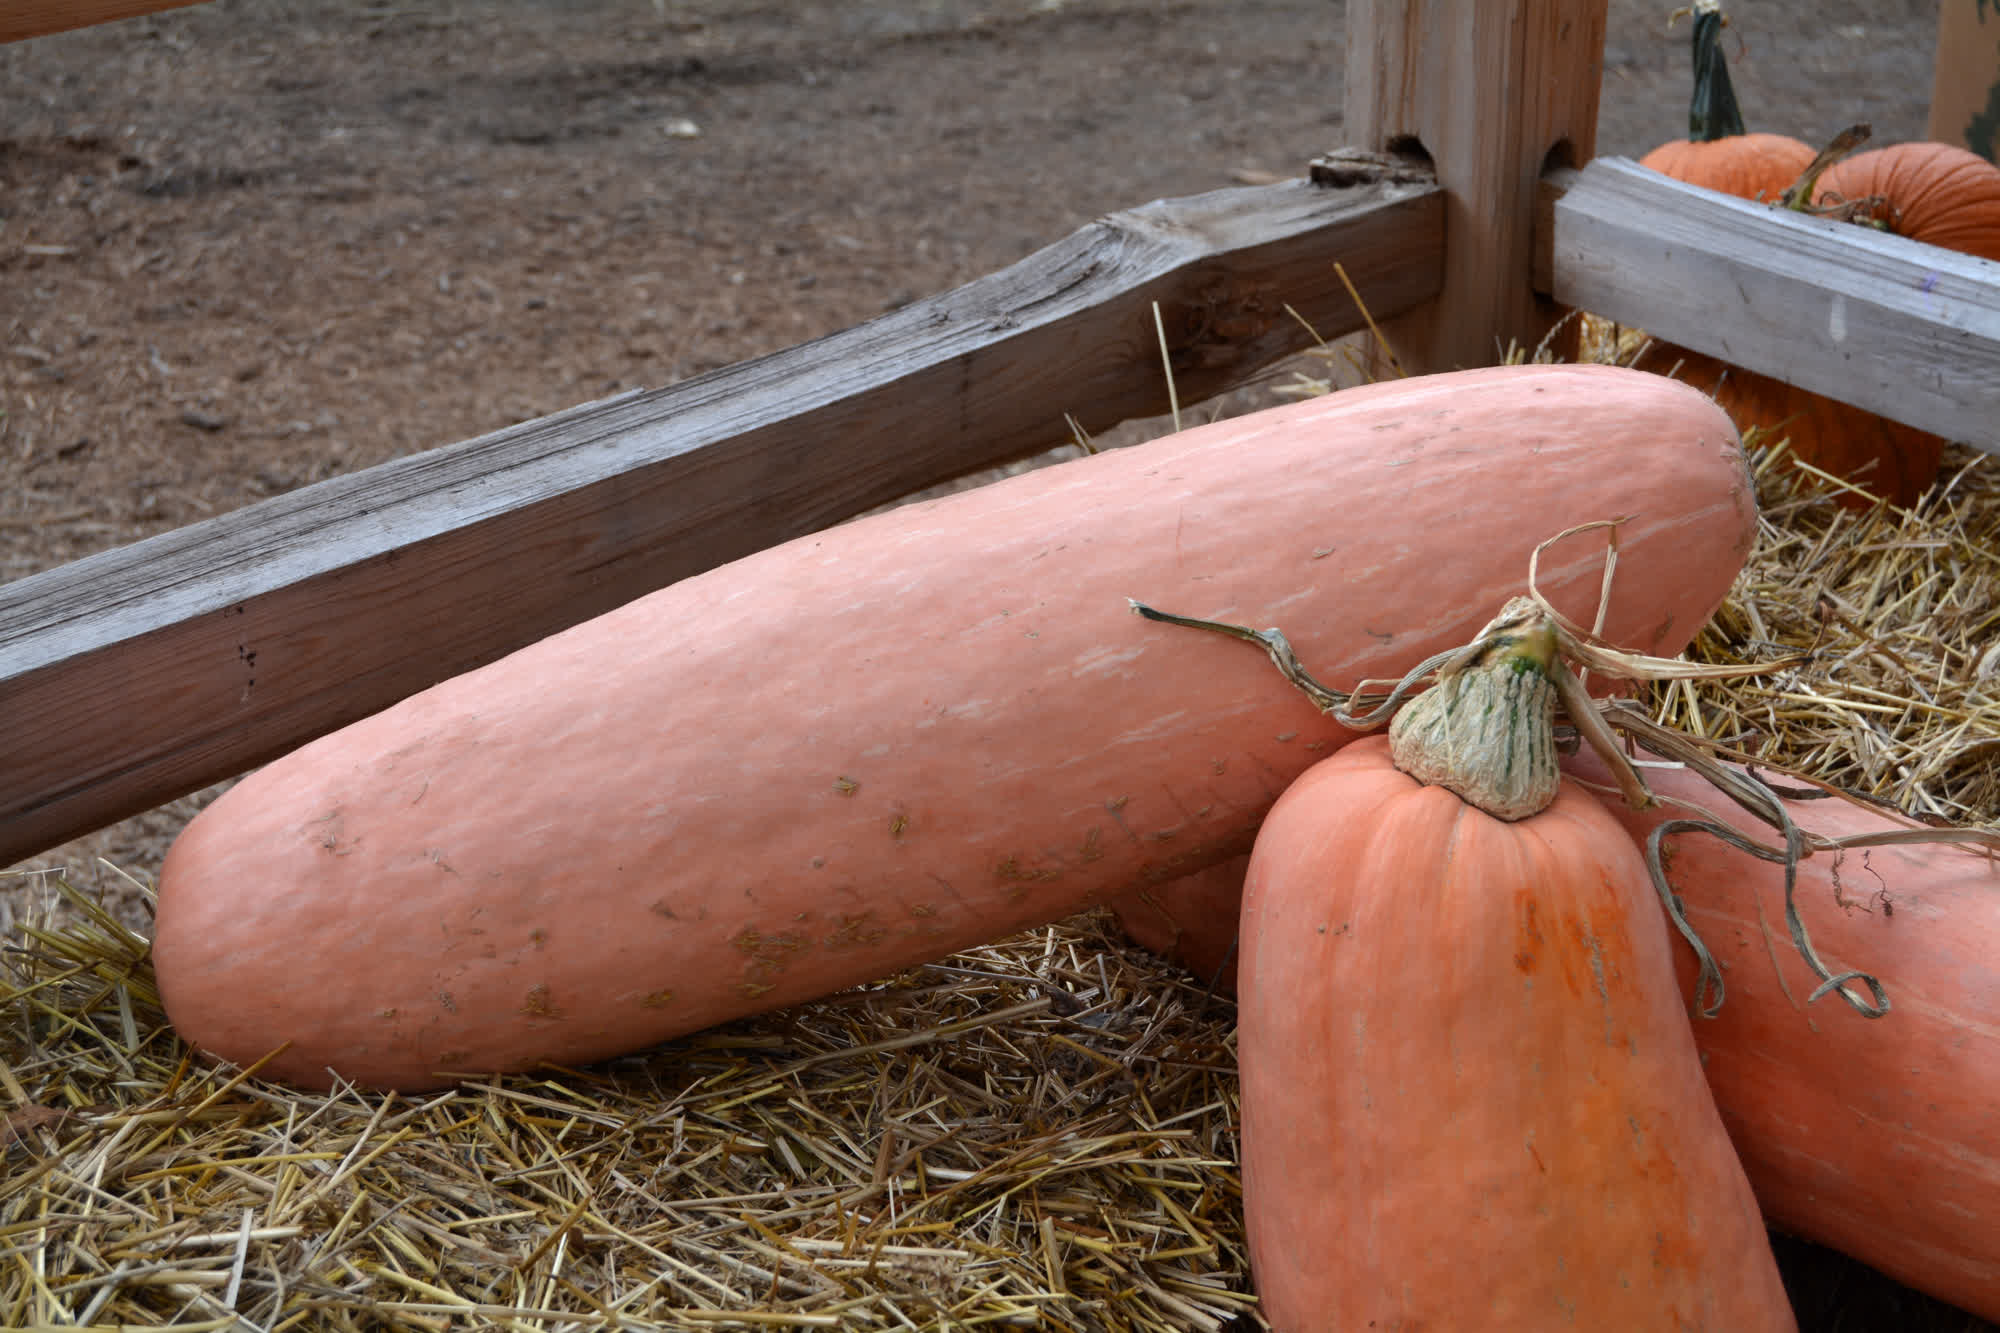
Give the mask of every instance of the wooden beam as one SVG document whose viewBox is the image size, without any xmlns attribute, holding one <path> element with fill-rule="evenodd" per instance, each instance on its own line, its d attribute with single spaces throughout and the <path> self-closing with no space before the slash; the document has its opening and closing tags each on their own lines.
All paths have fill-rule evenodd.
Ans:
<svg viewBox="0 0 2000 1333">
<path fill-rule="evenodd" d="M 1549 175 L 1549 212 L 1537 281 L 1559 301 L 1645 330 L 1653 335 L 1976 447 L 2000 454 L 2000 264 L 1849 224 L 1788 212 L 1677 182 L 1622 158 L 1608 158 Z"/>
<path fill-rule="evenodd" d="M 5 0 L 0 5 L 0 44 L 197 4 L 203 0 Z"/>
<path fill-rule="evenodd" d="M 1330 189 L 1296 182 L 1161 202 L 1106 217 L 1008 269 L 830 337 L 664 389 L 617 398 L 339 478 L 0 587 L 0 865 L 244 770 L 427 686 L 676 580 L 939 482 L 1064 443 L 1067 412 L 1088 431 L 1168 410 L 1155 308 L 1164 324 L 1182 404 L 1216 394 L 1311 340 L 1287 306 L 1331 338 L 1363 323 L 1333 268 L 1340 260 L 1369 310 L 1386 316 L 1428 300 L 1439 287 L 1443 203 L 1434 185 L 1383 180 Z"/>
<path fill-rule="evenodd" d="M 1529 279 L 1537 182 L 1545 167 L 1586 163 L 1594 153 L 1607 4 L 1600 0 L 1351 0 L 1348 6 L 1343 138 L 1351 147 L 1380 151 L 1422 149 L 1447 195 L 1447 253 L 1443 286 L 1435 303 L 1385 326 L 1385 333 L 1404 368 L 1417 373 L 1496 363 L 1510 341 L 1534 348 L 1557 322 L 1562 311 L 1533 291 Z"/>
</svg>

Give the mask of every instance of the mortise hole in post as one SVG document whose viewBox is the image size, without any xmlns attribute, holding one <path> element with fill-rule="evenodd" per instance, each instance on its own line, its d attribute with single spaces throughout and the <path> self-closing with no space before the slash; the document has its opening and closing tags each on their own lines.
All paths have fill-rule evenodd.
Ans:
<svg viewBox="0 0 2000 1333">
<path fill-rule="evenodd" d="M 1434 159 L 1417 136 L 1404 134 L 1391 137 L 1385 144 L 1386 151 L 1393 156 L 1411 159 L 1425 167 L 1434 169 Z"/>
<path fill-rule="evenodd" d="M 1578 166 L 1574 146 L 1570 139 L 1566 137 L 1556 141 L 1547 151 L 1540 165 L 1538 174 L 1544 176 L 1553 169 L 1562 168 L 1573 169 Z"/>
</svg>

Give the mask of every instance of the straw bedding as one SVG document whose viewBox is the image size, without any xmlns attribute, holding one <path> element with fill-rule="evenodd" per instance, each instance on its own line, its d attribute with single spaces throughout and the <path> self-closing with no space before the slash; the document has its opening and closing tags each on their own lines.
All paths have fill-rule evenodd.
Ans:
<svg viewBox="0 0 2000 1333">
<path fill-rule="evenodd" d="M 514 1077 L 429 1097 L 302 1093 L 192 1060 L 164 1023 L 147 971 L 144 940 L 73 894 L 65 929 L 32 928 L 7 957 L 4 991 L 7 1180 L 0 1192 L 0 1321 L 10 1328 L 59 1325 L 446 1330 L 743 1327 L 1224 1329 L 1249 1306 L 1234 1159 L 1235 1089 L 1230 1011 L 1181 974 L 1107 936 L 1094 918 L 1062 924 L 787 1013 L 731 1026 L 602 1067 Z"/>
</svg>

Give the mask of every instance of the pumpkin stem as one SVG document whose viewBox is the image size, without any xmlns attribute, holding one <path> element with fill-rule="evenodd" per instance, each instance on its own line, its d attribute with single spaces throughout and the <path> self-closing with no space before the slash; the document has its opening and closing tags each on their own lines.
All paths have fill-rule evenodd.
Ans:
<svg viewBox="0 0 2000 1333">
<path fill-rule="evenodd" d="M 1706 831 L 1747 853 L 1785 866 L 1785 919 L 1795 949 L 1821 981 L 1806 1003 L 1833 991 L 1866 1018 L 1889 1013 L 1889 996 L 1875 976 L 1859 971 L 1832 972 L 1816 953 L 1795 901 L 1797 864 L 1813 852 L 1908 841 L 1965 841 L 2000 850 L 2000 836 L 1985 830 L 1918 830 L 1834 840 L 1799 829 L 1777 793 L 1754 773 L 1725 766 L 1717 756 L 1750 760 L 1709 742 L 1698 742 L 1652 719 L 1630 701 L 1592 699 L 1567 662 L 1631 679 L 1726 678 L 1765 673 L 1804 662 L 1810 653 L 1756 666 L 1714 666 L 1622 653 L 1563 618 L 1535 589 L 1536 559 L 1547 546 L 1582 531 L 1617 525 L 1612 521 L 1581 525 L 1541 544 L 1530 559 L 1529 596 L 1513 598 L 1470 644 L 1426 659 L 1383 695 L 1323 686 L 1304 669 L 1282 630 L 1262 630 L 1171 614 L 1130 600 L 1132 611 L 1150 620 L 1229 635 L 1262 647 L 1289 681 L 1342 726 L 1373 728 L 1428 676 L 1436 682 L 1395 715 L 1390 734 L 1395 765 L 1420 781 L 1445 787 L 1496 817 L 1514 821 L 1547 808 L 1560 782 L 1553 722 L 1557 704 L 1615 774 L 1627 803 L 1641 809 L 1655 801 L 1615 738 L 1619 732 L 1643 748 L 1698 772 L 1731 800 L 1784 835 L 1783 848 L 1757 843 L 1695 805 L 1699 817 L 1667 821 L 1647 841 L 1647 866 L 1668 917 L 1694 951 L 1700 970 L 1695 999 L 1702 1016 L 1713 1017 L 1723 1001 L 1723 978 L 1666 878 L 1662 843 L 1671 833 Z M 1857 983 L 1868 990 L 1866 999 L 1848 987 Z"/>
<path fill-rule="evenodd" d="M 1709 142 L 1744 135 L 1746 131 L 1721 45 L 1721 32 L 1727 22 L 1717 0 L 1696 0 L 1691 9 L 1693 19 L 1692 38 L 1693 82 L 1689 118 L 1689 139 L 1694 142 Z"/>
<path fill-rule="evenodd" d="M 1560 783 L 1553 724 L 1559 694 L 1554 675 L 1563 672 L 1559 631 L 1531 600 L 1517 597 L 1475 640 L 1480 651 L 1438 670 L 1436 684 L 1400 709 L 1390 727 L 1391 754 L 1396 767 L 1424 784 L 1444 787 L 1494 817 L 1513 822 L 1540 813 L 1554 800 Z"/>
<path fill-rule="evenodd" d="M 1870 199 L 1821 207 L 1813 202 L 1820 177 L 1837 162 L 1855 151 L 1868 141 L 1873 132 L 1869 123 L 1857 123 L 1842 130 L 1822 149 L 1780 197 L 1777 206 L 1795 211 L 1817 214 L 1843 214 L 1850 220 L 1861 220 L 1852 216 L 1858 210 L 1879 201 Z"/>
</svg>

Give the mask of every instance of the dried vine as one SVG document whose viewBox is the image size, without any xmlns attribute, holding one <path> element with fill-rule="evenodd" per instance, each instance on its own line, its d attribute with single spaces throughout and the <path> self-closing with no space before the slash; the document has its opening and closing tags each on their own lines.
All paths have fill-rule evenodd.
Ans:
<svg viewBox="0 0 2000 1333">
<path fill-rule="evenodd" d="M 1962 842 L 2000 850 L 2000 834 L 1978 829 L 1919 828 L 1833 838 L 1802 829 L 1793 821 L 1780 794 L 1753 770 L 1757 759 L 1661 725 L 1627 700 L 1593 698 L 1583 684 L 1588 671 L 1624 680 L 1732 679 L 1792 668 L 1809 661 L 1811 651 L 1748 666 L 1699 664 L 1623 652 L 1560 614 L 1535 587 L 1541 551 L 1582 531 L 1605 530 L 1609 538 L 1599 618 L 1615 572 L 1617 519 L 1578 525 L 1543 542 L 1530 557 L 1529 596 L 1516 599 L 1470 643 L 1429 657 L 1396 681 L 1363 681 L 1351 692 L 1327 686 L 1308 673 L 1282 630 L 1252 628 L 1171 614 L 1132 600 L 1132 610 L 1150 620 L 1227 635 L 1261 646 L 1285 678 L 1339 725 L 1359 731 L 1380 727 L 1418 690 L 1447 679 L 1528 632 L 1553 633 L 1559 650 L 1546 668 L 1573 734 L 1564 738 L 1567 749 L 1587 743 L 1609 768 L 1626 805 L 1638 810 L 1660 805 L 1629 756 L 1633 746 L 1693 770 L 1778 836 L 1773 844 L 1753 839 L 1698 805 L 1676 800 L 1688 813 L 1655 827 L 1645 846 L 1648 869 L 1663 908 L 1698 960 L 1695 1005 L 1704 1018 L 1719 1013 L 1725 988 L 1719 968 L 1691 924 L 1664 870 L 1663 845 L 1668 836 L 1705 832 L 1750 855 L 1784 866 L 1784 917 L 1794 948 L 1820 981 L 1807 1003 L 1834 992 L 1864 1017 L 1880 1018 L 1891 1010 L 1888 994 L 1876 976 L 1857 970 L 1834 973 L 1818 955 L 1796 904 L 1797 865 L 1815 853 L 1910 842 Z M 1803 786 L 1800 796 L 1856 799 L 1805 775 L 1778 769 Z"/>
</svg>

